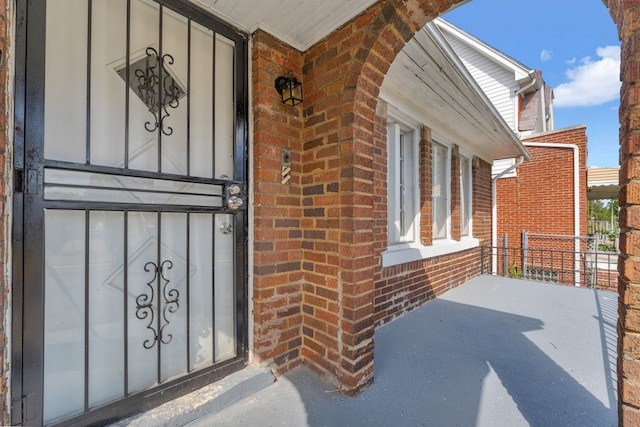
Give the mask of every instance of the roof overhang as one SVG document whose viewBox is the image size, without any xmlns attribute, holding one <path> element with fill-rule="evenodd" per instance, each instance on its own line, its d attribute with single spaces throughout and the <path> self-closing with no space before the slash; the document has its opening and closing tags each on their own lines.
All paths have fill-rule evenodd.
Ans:
<svg viewBox="0 0 640 427">
<path fill-rule="evenodd" d="M 528 151 L 497 111 L 433 23 L 429 23 L 425 28 L 417 33 L 398 55 L 387 73 L 380 92 L 381 98 L 414 118 L 416 122 L 426 125 L 437 134 L 446 136 L 452 142 L 471 147 L 473 154 L 489 162 L 494 160 L 523 156 L 530 159 Z"/>
</svg>

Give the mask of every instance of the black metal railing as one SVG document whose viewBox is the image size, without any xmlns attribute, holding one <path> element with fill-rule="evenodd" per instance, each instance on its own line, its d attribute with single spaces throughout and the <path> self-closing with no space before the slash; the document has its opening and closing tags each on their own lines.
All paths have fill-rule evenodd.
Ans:
<svg viewBox="0 0 640 427">
<path fill-rule="evenodd" d="M 481 248 L 482 260 L 482 273 L 502 276 L 570 285 L 616 290 L 618 282 L 618 254 L 614 252 L 606 252 L 595 250 L 580 251 L 560 249 L 546 249 L 526 247 L 514 247 L 502 246 L 492 247 L 486 246 Z"/>
</svg>

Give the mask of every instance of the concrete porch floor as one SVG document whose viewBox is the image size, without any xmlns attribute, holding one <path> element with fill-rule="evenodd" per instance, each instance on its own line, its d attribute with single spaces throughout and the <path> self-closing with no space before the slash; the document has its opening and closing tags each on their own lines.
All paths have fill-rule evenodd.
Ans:
<svg viewBox="0 0 640 427">
<path fill-rule="evenodd" d="M 191 427 L 210 426 L 526 426 L 617 426 L 616 363 L 616 347 L 617 293 L 488 276 L 481 276 L 377 330 L 375 334 L 375 383 L 356 398 L 345 397 L 303 367 L 284 375 L 272 384 L 219 412 L 206 414 L 186 425 Z"/>
</svg>

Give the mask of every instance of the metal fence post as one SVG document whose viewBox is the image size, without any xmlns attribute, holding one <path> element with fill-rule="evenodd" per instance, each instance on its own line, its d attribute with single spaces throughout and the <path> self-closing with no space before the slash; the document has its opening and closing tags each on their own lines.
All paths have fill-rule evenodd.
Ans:
<svg viewBox="0 0 640 427">
<path fill-rule="evenodd" d="M 522 268 L 523 278 L 526 278 L 528 274 L 527 270 L 527 266 L 528 244 L 528 234 L 524 229 L 522 232 Z"/>
<path fill-rule="evenodd" d="M 504 234 L 503 243 L 503 276 L 507 276 L 509 271 L 508 268 L 508 234 L 506 233 Z"/>
<path fill-rule="evenodd" d="M 486 260 L 487 255 L 485 253 L 485 248 L 483 245 L 480 249 L 480 274 L 486 274 L 484 264 Z"/>
</svg>

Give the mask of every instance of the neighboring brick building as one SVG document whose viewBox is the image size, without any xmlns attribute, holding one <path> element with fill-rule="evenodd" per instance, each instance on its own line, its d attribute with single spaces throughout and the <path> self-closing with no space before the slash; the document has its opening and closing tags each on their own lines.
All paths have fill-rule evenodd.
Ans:
<svg viewBox="0 0 640 427">
<path fill-rule="evenodd" d="M 575 253 L 588 251 L 587 231 L 588 207 L 586 178 L 587 140 L 585 125 L 550 131 L 521 139 L 533 157 L 518 167 L 513 177 L 498 179 L 496 184 L 498 205 L 498 238 L 506 236 L 512 255 L 508 262 L 512 269 L 511 274 L 518 272 L 531 278 L 571 285 L 596 285 L 611 287 L 611 281 L 599 282 L 596 278 L 595 264 L 589 262 L 591 255 L 581 254 L 577 259 Z M 522 259 L 520 248 L 526 248 L 528 252 L 526 261 Z"/>
<path fill-rule="evenodd" d="M 573 236 L 586 236 L 587 230 L 588 209 L 586 177 L 587 139 L 585 125 L 550 131 L 521 139 L 531 154 L 532 158 L 517 168 L 515 177 L 498 179 L 497 183 L 498 217 L 498 236 L 509 235 L 509 246 L 517 248 L 522 246 L 522 232 L 526 231 L 534 234 L 559 235 L 570 237 L 561 244 L 557 239 L 552 243 L 557 249 L 574 250 Z M 586 250 L 585 241 L 581 240 L 580 250 Z M 578 164 L 578 171 L 573 167 Z"/>
<path fill-rule="evenodd" d="M 242 20 L 268 3 L 203 1 L 224 21 L 181 0 L 148 1 L 38 2 L 1 2 L 2 99 L 3 211 L 2 387 L 4 423 L 42 424 L 71 418 L 86 423 L 114 419 L 190 390 L 246 365 L 250 355 L 282 372 L 303 363 L 332 379 L 345 394 L 355 394 L 373 381 L 373 329 L 479 272 L 478 247 L 490 238 L 490 161 L 526 153 L 471 86 L 464 88 L 477 128 L 443 104 L 433 109 L 406 104 L 422 86 L 398 86 L 415 50 L 400 53 L 415 35 L 438 47 L 438 34 L 420 29 L 459 1 L 391 0 L 348 2 L 355 8 L 333 27 L 283 31 L 276 37 L 258 25 L 267 12 L 248 23 Z M 638 102 L 633 91 L 637 3 L 608 1 L 621 33 L 625 70 L 621 112 L 623 153 L 623 252 L 636 256 L 630 228 L 640 228 L 632 204 L 637 204 L 632 161 L 639 124 L 632 118 Z M 632 425 L 638 419 L 636 334 L 635 261 L 623 263 L 620 369 L 621 425 Z M 398 175 L 406 155 L 398 146 L 413 140 L 411 178 L 423 184 L 411 208 L 416 222 L 388 198 L 408 196 Z M 278 76 L 296 76 L 303 82 L 304 104 L 292 107 L 283 105 L 273 84 Z M 450 90 L 466 83 L 450 68 L 442 79 Z M 484 126 L 501 128 L 492 137 Z M 310 10 L 301 21 L 321 15 Z M 429 52 L 446 58 L 446 49 Z M 465 263 L 465 272 L 452 268 Z"/>
</svg>

